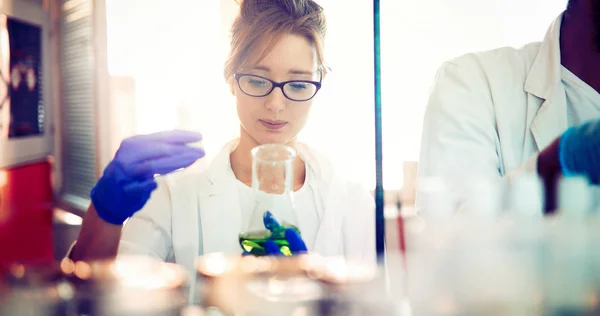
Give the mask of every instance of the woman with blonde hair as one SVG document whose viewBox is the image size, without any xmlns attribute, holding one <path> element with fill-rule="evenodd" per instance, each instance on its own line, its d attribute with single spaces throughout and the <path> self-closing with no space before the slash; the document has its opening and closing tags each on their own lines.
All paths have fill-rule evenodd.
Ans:
<svg viewBox="0 0 600 316">
<path fill-rule="evenodd" d="M 251 149 L 264 144 L 285 144 L 297 152 L 293 173 L 294 200 L 302 239 L 296 234 L 285 235 L 298 253 L 306 250 L 328 256 L 344 256 L 350 259 L 367 260 L 375 264 L 375 224 L 373 198 L 361 186 L 349 182 L 335 171 L 333 164 L 312 148 L 297 141 L 297 136 L 307 121 L 314 98 L 321 88 L 326 69 L 323 58 L 323 45 L 326 29 L 323 8 L 311 0 L 245 0 L 240 3 L 240 11 L 231 28 L 231 51 L 225 66 L 224 76 L 236 100 L 240 127 L 239 138 L 225 145 L 205 169 L 188 168 L 172 172 L 191 165 L 205 154 L 202 150 L 188 145 L 201 139 L 199 134 L 181 131 L 171 131 L 133 137 L 123 141 L 113 160 L 107 167 L 91 193 L 92 204 L 85 216 L 81 232 L 69 256 L 75 260 L 86 260 L 112 258 L 119 254 L 144 254 L 179 264 L 193 272 L 196 256 L 212 252 L 241 253 L 238 237 L 251 202 L 252 162 Z"/>
</svg>

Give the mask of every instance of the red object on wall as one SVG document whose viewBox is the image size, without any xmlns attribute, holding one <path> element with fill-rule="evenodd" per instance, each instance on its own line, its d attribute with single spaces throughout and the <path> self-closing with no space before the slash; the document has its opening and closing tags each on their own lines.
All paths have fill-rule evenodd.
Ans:
<svg viewBox="0 0 600 316">
<path fill-rule="evenodd" d="M 52 214 L 53 206 L 51 180 L 51 163 L 46 161 L 0 170 L 0 270 L 7 265 L 16 262 L 28 264 L 44 264 L 53 262 L 52 225 Z"/>
</svg>

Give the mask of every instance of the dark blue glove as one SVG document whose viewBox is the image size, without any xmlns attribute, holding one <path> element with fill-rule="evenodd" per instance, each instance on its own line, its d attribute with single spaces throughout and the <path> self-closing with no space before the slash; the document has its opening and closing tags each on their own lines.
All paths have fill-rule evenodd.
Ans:
<svg viewBox="0 0 600 316">
<path fill-rule="evenodd" d="M 571 127 L 564 132 L 559 141 L 559 157 L 562 173 L 567 176 L 580 175 L 587 176 L 591 183 L 598 185 L 600 182 L 600 120 L 594 120 L 578 126 Z"/>
<path fill-rule="evenodd" d="M 265 211 L 263 218 L 264 226 L 271 232 L 273 236 L 284 235 L 288 245 L 280 246 L 272 239 L 265 242 L 265 250 L 268 255 L 277 256 L 284 255 L 288 256 L 295 255 L 307 252 L 307 247 L 296 229 L 292 228 L 286 228 L 280 225 L 271 212 Z"/>
<path fill-rule="evenodd" d="M 111 224 L 122 225 L 124 221 L 142 208 L 151 196 L 151 192 L 158 187 L 153 176 L 166 174 L 181 168 L 189 166 L 204 155 L 204 150 L 187 146 L 187 143 L 197 142 L 202 139 L 201 134 L 183 131 L 168 131 L 148 135 L 134 136 L 124 140 L 121 144 L 114 158 L 105 169 L 101 177 L 91 192 L 91 199 L 99 217 Z"/>
</svg>

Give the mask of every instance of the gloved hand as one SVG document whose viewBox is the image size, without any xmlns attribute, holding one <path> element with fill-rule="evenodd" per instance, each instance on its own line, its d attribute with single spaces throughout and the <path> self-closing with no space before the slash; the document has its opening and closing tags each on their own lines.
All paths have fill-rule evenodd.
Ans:
<svg viewBox="0 0 600 316">
<path fill-rule="evenodd" d="M 91 191 L 91 199 L 99 217 L 111 224 L 122 225 L 124 221 L 142 208 L 151 196 L 151 192 L 158 187 L 154 175 L 163 175 L 184 167 L 189 166 L 204 155 L 204 150 L 187 146 L 187 143 L 200 141 L 203 137 L 197 133 L 182 131 L 167 131 L 146 135 L 134 136 L 126 139 L 122 142 L 114 158 L 105 169 L 102 176 Z"/>
<path fill-rule="evenodd" d="M 263 217 L 263 221 L 266 228 L 271 231 L 273 236 L 284 234 L 289 246 L 283 246 L 280 248 L 272 238 L 265 242 L 265 249 L 268 255 L 277 256 L 283 255 L 290 256 L 308 252 L 304 242 L 298 233 L 298 231 L 292 228 L 286 228 L 280 225 L 270 211 L 266 211 Z"/>
<path fill-rule="evenodd" d="M 264 225 L 271 233 L 269 237 L 262 245 L 258 244 L 253 241 L 245 241 L 246 244 L 242 244 L 242 248 L 247 248 L 251 250 L 244 249 L 243 255 L 263 255 L 265 254 L 271 256 L 289 256 L 301 254 L 307 252 L 307 247 L 296 229 L 292 228 L 286 228 L 280 225 L 271 212 L 266 211 L 263 216 L 263 221 Z M 284 236 L 285 238 L 284 244 L 281 242 Z"/>
<path fill-rule="evenodd" d="M 600 182 L 600 120 L 594 120 L 578 126 L 571 127 L 564 132 L 559 141 L 559 159 L 562 172 L 565 176 L 580 175 L 587 176 L 591 183 L 598 185 Z"/>
</svg>

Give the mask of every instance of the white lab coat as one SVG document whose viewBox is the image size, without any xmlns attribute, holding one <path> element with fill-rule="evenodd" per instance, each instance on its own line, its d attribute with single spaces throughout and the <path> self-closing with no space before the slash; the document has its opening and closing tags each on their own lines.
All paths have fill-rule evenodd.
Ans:
<svg viewBox="0 0 600 316">
<path fill-rule="evenodd" d="M 191 271 L 195 271 L 195 262 L 198 255 L 216 252 L 237 255 L 241 254 L 238 238 L 242 225 L 241 207 L 239 202 L 237 180 L 231 176 L 230 154 L 236 142 L 232 142 L 224 147 L 207 168 L 189 168 L 181 172 L 169 175 L 160 179 L 158 188 L 144 208 L 129 219 L 124 228 L 118 254 L 141 254 L 154 256 L 163 260 L 177 263 Z M 359 185 L 348 182 L 339 174 L 335 173 L 333 166 L 325 157 L 305 145 L 299 144 L 297 153 L 314 172 L 307 184 L 313 191 L 321 221 L 316 236 L 314 248 L 309 251 L 328 256 L 343 256 L 352 260 L 367 260 L 376 263 L 374 202 L 370 193 Z"/>
<path fill-rule="evenodd" d="M 484 52 L 468 54 L 445 63 L 438 71 L 425 114 L 419 166 L 419 180 L 432 177 L 443 178 L 459 194 L 468 195 L 468 181 L 501 181 L 523 172 L 536 172 L 538 154 L 567 129 L 567 113 L 565 92 L 561 82 L 561 69 L 559 35 L 562 13 L 549 28 L 543 42 L 529 44 L 520 49 L 502 48 Z M 417 193 L 417 203 L 420 207 L 424 202 Z"/>
</svg>

